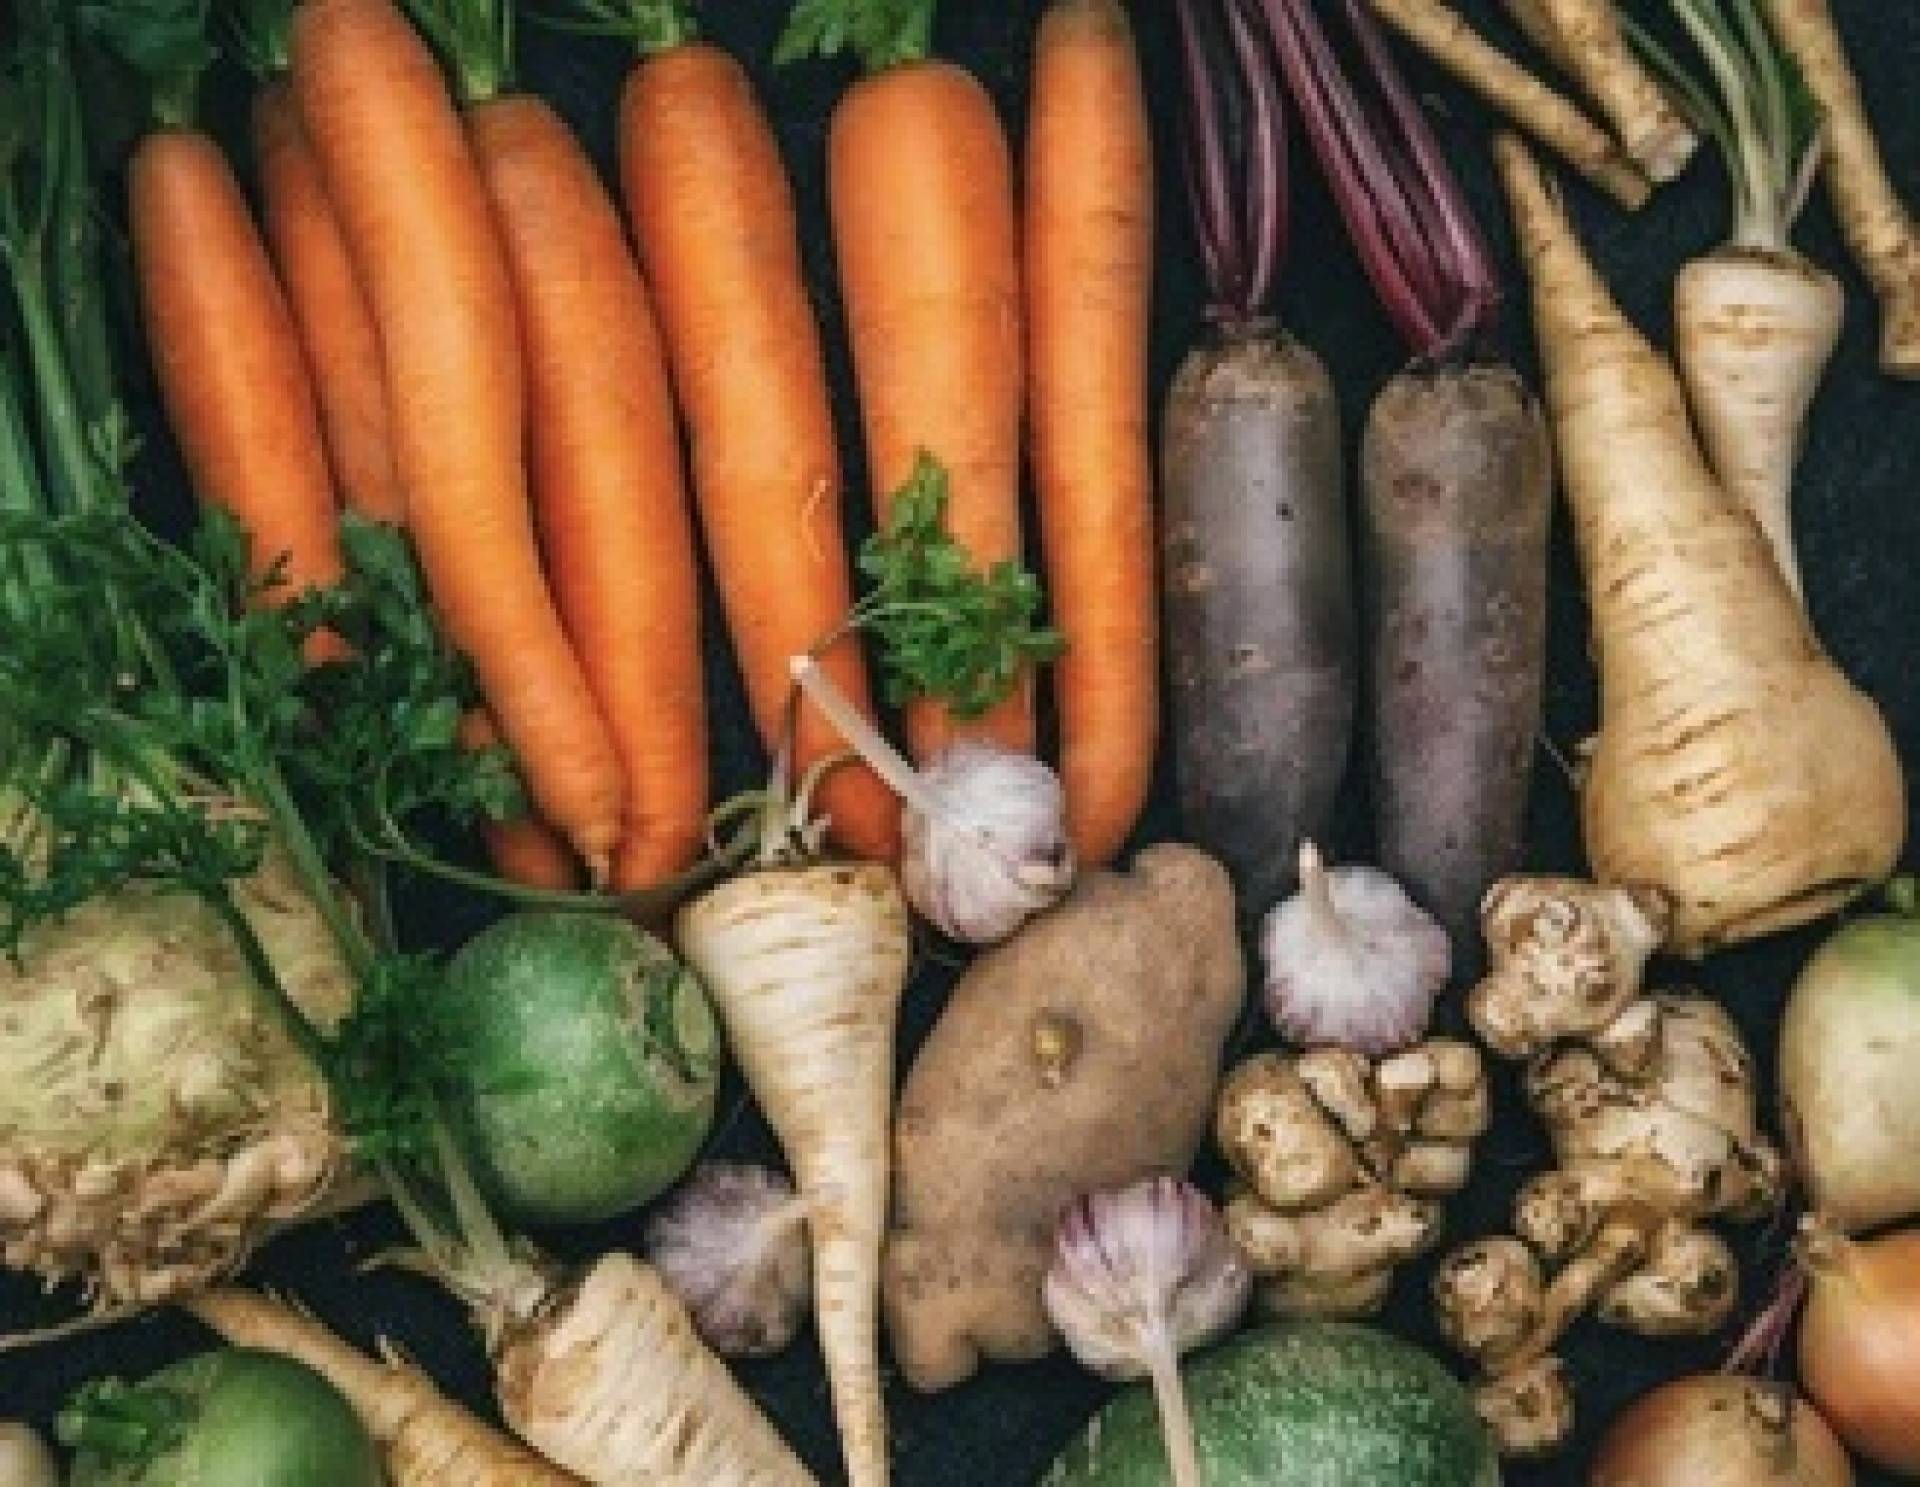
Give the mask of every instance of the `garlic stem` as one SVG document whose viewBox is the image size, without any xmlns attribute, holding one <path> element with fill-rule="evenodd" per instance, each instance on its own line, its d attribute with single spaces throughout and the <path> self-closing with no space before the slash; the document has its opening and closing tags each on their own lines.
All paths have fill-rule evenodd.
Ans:
<svg viewBox="0 0 1920 1487">
<path fill-rule="evenodd" d="M 1173 1481 L 1173 1487 L 1203 1487 L 1196 1440 L 1177 1357 L 1170 1344 L 1163 1338 L 1152 1348 L 1149 1360 L 1149 1374 Z"/>
<path fill-rule="evenodd" d="M 1320 851 L 1312 841 L 1303 841 L 1299 849 L 1297 869 L 1302 900 L 1322 930 L 1330 934 L 1344 936 L 1347 932 L 1347 924 L 1334 901 L 1331 888 L 1331 878 Z"/>
<path fill-rule="evenodd" d="M 939 814 L 939 806 L 909 761 L 856 709 L 822 669 L 812 654 L 792 656 L 789 665 L 793 680 L 842 735 L 843 739 L 904 801 L 929 817 Z"/>
</svg>

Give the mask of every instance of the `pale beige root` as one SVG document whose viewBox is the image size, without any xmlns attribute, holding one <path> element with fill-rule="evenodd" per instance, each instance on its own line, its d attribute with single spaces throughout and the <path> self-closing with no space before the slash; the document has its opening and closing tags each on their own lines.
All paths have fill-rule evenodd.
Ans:
<svg viewBox="0 0 1920 1487">
<path fill-rule="evenodd" d="M 565 1487 L 578 1481 L 446 1398 L 423 1373 L 393 1357 L 380 1361 L 362 1354 L 303 1311 L 252 1291 L 224 1287 L 188 1298 L 180 1305 L 229 1344 L 277 1353 L 303 1363 L 325 1377 L 351 1405 L 383 1453 L 391 1487 Z"/>
<path fill-rule="evenodd" d="M 1188 1170 L 1204 1139 L 1223 1048 L 1243 1004 L 1246 976 L 1229 876 L 1212 857 L 1172 844 L 1140 852 L 1129 873 L 1086 873 L 1062 905 L 1028 924 L 1013 940 L 982 955 L 961 979 L 907 1077 L 896 1118 L 894 1215 L 885 1258 L 885 1302 L 892 1352 L 908 1382 L 920 1389 L 946 1388 L 971 1374 L 983 1358 L 1011 1362 L 1043 1356 L 1056 1341 L 1040 1298 L 1059 1211 L 1076 1196 Z"/>
<path fill-rule="evenodd" d="M 1882 315 L 1881 369 L 1898 377 L 1920 377 L 1920 239 L 1911 214 L 1891 180 L 1827 0 L 1764 0 L 1763 8 L 1779 42 L 1791 54 L 1825 118 L 1823 170 L 1836 215 L 1856 260 L 1876 291 Z M 1905 106 L 1905 98 L 1888 102 Z"/>
<path fill-rule="evenodd" d="M 19 960 L 0 960 L 0 1058 L 19 1075 L 0 1086 L 0 1254 L 9 1268 L 33 1272 L 50 1283 L 77 1282 L 100 1311 L 157 1304 L 230 1275 L 269 1233 L 312 1213 L 344 1170 L 346 1151 L 324 1082 L 257 985 L 229 931 L 199 898 L 129 890 L 85 904 L 28 936 Z M 316 1019 L 333 1019 L 348 1006 L 351 985 L 312 906 L 270 880 L 237 885 L 236 897 Z"/>
<path fill-rule="evenodd" d="M 826 865 L 748 874 L 709 892 L 683 910 L 676 929 L 680 948 L 714 1000 L 741 1071 L 787 1156 L 807 1210 L 813 1260 L 815 1317 L 851 1487 L 878 1487 L 889 1479 L 887 1429 L 879 1367 L 880 1266 L 888 1203 L 895 1030 L 911 957 L 910 915 L 897 880 L 887 866 Z"/>
<path fill-rule="evenodd" d="M 31 1427 L 15 1422 L 0 1422 L 0 1487 L 60 1487 L 61 1477 L 53 1457 L 43 1439 Z"/>
<path fill-rule="evenodd" d="M 1674 357 L 1706 455 L 1729 496 L 1757 520 L 1794 595 L 1805 600 L 1793 535 L 1790 498 L 1807 415 L 1843 328 L 1844 296 L 1837 279 L 1796 253 L 1729 246 L 1688 262 L 1676 278 L 1674 293 Z"/>
<path fill-rule="evenodd" d="M 1668 933 L 1671 917 L 1660 894 L 1556 877 L 1510 877 L 1493 885 L 1482 904 L 1482 926 L 1490 969 L 1468 995 L 1467 1013 L 1474 1030 L 1495 1053 L 1510 1059 L 1527 1058 L 1560 1038 L 1591 1036 L 1610 1025 L 1638 994 L 1646 964 Z"/>
<path fill-rule="evenodd" d="M 1572 1432 L 1575 1422 L 1575 1400 L 1562 1362 L 1557 1355 L 1546 1355 L 1510 1373 L 1482 1383 L 1473 1391 L 1473 1405 L 1494 1436 L 1503 1455 L 1519 1458 L 1536 1458 L 1552 1453 Z"/>
<path fill-rule="evenodd" d="M 1573 76 L 1610 125 L 1626 151 L 1655 183 L 1669 182 L 1682 172 L 1699 144 L 1698 136 L 1654 77 L 1639 62 L 1627 40 L 1612 0 L 1506 0 L 1506 7 L 1534 43 L 1559 66 Z"/>
<path fill-rule="evenodd" d="M 1550 1133 L 1557 1166 L 1527 1182 L 1514 1203 L 1514 1234 L 1475 1241 L 1444 1258 L 1435 1277 L 1435 1304 L 1442 1332 L 1482 1371 L 1482 1410 L 1511 1452 L 1532 1455 L 1552 1445 L 1546 1426 L 1563 1417 L 1534 1394 L 1542 1379 L 1528 1374 L 1552 1354 L 1569 1325 L 1591 1307 L 1603 1322 L 1649 1337 L 1700 1335 L 1725 1323 L 1738 1299 L 1738 1267 L 1725 1241 L 1704 1226 L 1713 1219 L 1755 1219 L 1777 1207 L 1783 1192 L 1783 1161 L 1758 1128 L 1755 1072 L 1732 1021 L 1718 1005 L 1702 997 L 1660 996 L 1629 1002 L 1610 1026 L 1535 1056 L 1525 1079 L 1529 1102 Z M 1627 991 L 1639 989 L 1637 955 Z"/>
<path fill-rule="evenodd" d="M 1601 727 L 1589 760 L 1582 803 L 1587 853 L 1600 880 L 1656 888 L 1674 910 L 1668 948 L 1690 957 L 1817 919 L 1850 901 L 1896 866 L 1906 830 L 1905 782 L 1884 718 L 1826 657 L 1754 520 L 1733 504 L 1705 464 L 1673 369 L 1620 314 L 1525 145 L 1504 134 L 1495 145 L 1528 274 L 1562 473 L 1590 601 L 1601 682 Z"/>
<path fill-rule="evenodd" d="M 1455 1040 L 1435 1039 L 1375 1062 L 1349 1049 L 1322 1048 L 1298 1055 L 1271 1051 L 1237 1065 L 1222 1084 L 1215 1120 L 1216 1140 L 1243 1187 L 1228 1200 L 1226 1227 L 1256 1276 L 1263 1305 L 1280 1316 L 1365 1316 L 1380 1308 L 1397 1267 L 1433 1248 L 1443 1229 L 1440 1202 L 1464 1186 L 1471 1171 L 1471 1147 L 1490 1121 L 1490 1104 L 1484 1067 L 1477 1049 Z"/>
<path fill-rule="evenodd" d="M 1611 137 L 1581 109 L 1481 37 L 1445 0 L 1368 0 L 1375 12 L 1437 63 L 1547 147 L 1559 153 L 1585 177 L 1630 211 L 1645 205 L 1652 188 L 1647 178 Z"/>
<path fill-rule="evenodd" d="M 814 1480 L 720 1359 L 698 1338 L 687 1311 L 652 1269 L 622 1252 L 605 1256 L 533 1321 L 509 1331 L 497 1357 L 498 1392 L 503 1415 L 521 1439 L 593 1487 L 810 1487 Z"/>
</svg>

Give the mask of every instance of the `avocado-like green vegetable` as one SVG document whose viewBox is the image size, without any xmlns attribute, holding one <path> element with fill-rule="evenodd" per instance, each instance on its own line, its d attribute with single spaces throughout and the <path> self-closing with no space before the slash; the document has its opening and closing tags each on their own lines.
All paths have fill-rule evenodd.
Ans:
<svg viewBox="0 0 1920 1487">
<path fill-rule="evenodd" d="M 480 1179 L 504 1213 L 530 1224 L 598 1222 L 624 1213 L 664 1191 L 689 1167 L 712 1123 L 721 1055 L 719 1034 L 709 1000 L 693 974 L 661 942 L 622 918 L 592 914 L 534 910 L 509 916 L 476 936 L 453 958 L 443 1026 L 448 1043 L 449 1111 Z"/>
<path fill-rule="evenodd" d="M 1281 1324 L 1253 1330 L 1189 1362 L 1184 1374 L 1204 1481 L 1211 1487 L 1497 1487 L 1501 1479 L 1495 1443 L 1476 1415 L 1465 1390 L 1435 1359 L 1407 1344 L 1362 1326 L 1323 1322 Z M 1150 1391 L 1138 1385 L 1116 1396 L 1051 1468 L 1040 1487 L 1168 1487 L 1170 1476 Z"/>
<path fill-rule="evenodd" d="M 57 1427 L 62 1442 L 77 1450 L 68 1487 L 382 1487 L 384 1480 L 378 1449 L 346 1400 L 317 1372 L 288 1358 L 248 1349 L 225 1348 L 179 1361 L 136 1385 L 108 1379 L 86 1386 L 62 1412 Z"/>
</svg>

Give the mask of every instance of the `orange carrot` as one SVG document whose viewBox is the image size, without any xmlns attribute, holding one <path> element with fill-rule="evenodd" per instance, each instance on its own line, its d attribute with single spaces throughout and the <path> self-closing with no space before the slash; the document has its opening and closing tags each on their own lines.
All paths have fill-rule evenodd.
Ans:
<svg viewBox="0 0 1920 1487">
<path fill-rule="evenodd" d="M 699 513 L 758 731 L 772 748 L 786 735 L 792 694 L 789 659 L 821 644 L 842 624 L 852 598 L 841 516 L 842 485 L 819 333 L 803 281 L 791 191 L 772 131 L 739 64 L 711 46 L 683 42 L 652 57 L 632 72 L 623 97 L 619 130 L 621 172 L 628 211 L 658 311 L 690 436 Z M 818 797 L 838 844 L 863 857 L 890 860 L 898 851 L 899 810 L 894 795 L 865 766 L 847 766 L 828 776 Z M 822 662 L 837 687 L 870 717 L 867 672 L 857 637 L 847 636 L 827 650 Z M 837 731 L 808 703 L 798 712 L 792 755 L 800 770 L 845 749 Z"/>
<path fill-rule="evenodd" d="M 947 525 L 953 537 L 982 568 L 1022 555 L 1018 505 L 1023 387 L 1020 277 L 1011 166 L 1006 136 L 988 95 L 974 77 L 955 66 L 922 58 L 887 65 L 854 86 L 835 110 L 829 134 L 829 179 L 833 230 L 864 418 L 871 487 L 878 505 L 909 479 L 922 450 L 944 463 L 952 482 Z M 908 709 L 908 733 L 914 756 L 925 761 L 956 736 L 981 736 L 1022 751 L 1036 746 L 1031 678 L 984 718 L 964 724 L 924 699 Z"/>
<path fill-rule="evenodd" d="M 308 0 L 294 12 L 291 76 L 303 120 L 381 338 L 396 463 L 406 497 L 407 518 L 436 607 L 452 641 L 469 657 L 539 810 L 569 838 L 598 881 L 608 876 L 623 833 L 624 775 L 613 741 L 566 635 L 541 567 L 524 470 L 525 394 L 512 284 L 483 185 L 433 56 L 390 0 Z"/>
<path fill-rule="evenodd" d="M 580 863 L 563 839 L 536 815 L 529 813 L 509 820 L 485 822 L 480 832 L 495 873 L 508 881 L 530 887 L 554 890 L 570 890 L 579 887 Z M 466 748 L 477 751 L 495 745 L 499 740 L 497 727 L 484 709 L 474 709 L 461 718 L 460 741 Z"/>
<path fill-rule="evenodd" d="M 622 757 L 627 780 L 627 818 L 611 885 L 619 890 L 649 888 L 682 871 L 700 851 L 708 809 L 706 728 L 696 564 L 678 429 L 654 315 L 615 208 L 582 148 L 557 114 L 539 99 L 515 94 L 478 103 L 468 111 L 469 133 L 502 233 L 520 307 L 527 359 L 534 500 L 552 582 L 564 621 Z"/>
<path fill-rule="evenodd" d="M 312 391 L 291 316 L 230 164 L 210 137 L 195 130 L 170 126 L 148 134 L 136 148 L 129 167 L 129 224 L 145 326 L 160 393 L 198 497 L 230 512 L 248 530 L 256 572 L 280 563 L 285 596 L 338 581 L 342 571 L 337 518 Z"/>
<path fill-rule="evenodd" d="M 1098 866 L 1117 855 L 1147 799 L 1158 732 L 1156 603 L 1147 363 L 1153 233 L 1152 145 L 1138 62 L 1125 12 L 1115 0 L 1059 0 L 1040 24 L 1027 153 L 1025 237 L 1033 452 L 1043 551 L 1054 624 L 1067 643 L 1053 676 L 1069 830 L 1080 860 Z"/>
<path fill-rule="evenodd" d="M 334 485 L 348 508 L 372 520 L 398 524 L 404 517 L 404 501 L 394 461 L 379 338 L 349 257 L 288 83 L 280 78 L 266 82 L 254 97 L 252 122 L 265 234 L 292 310 L 311 373 Z"/>
</svg>

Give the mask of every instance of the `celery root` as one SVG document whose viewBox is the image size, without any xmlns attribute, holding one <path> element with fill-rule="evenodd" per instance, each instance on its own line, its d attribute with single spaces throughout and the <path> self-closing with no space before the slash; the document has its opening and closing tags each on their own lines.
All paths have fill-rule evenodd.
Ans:
<svg viewBox="0 0 1920 1487">
<path fill-rule="evenodd" d="M 1629 210 L 1638 210 L 1652 193 L 1648 178 L 1611 137 L 1581 109 L 1480 36 L 1445 0 L 1368 0 L 1375 12 L 1427 55 L 1547 147 L 1559 153 L 1585 177 Z"/>
<path fill-rule="evenodd" d="M 1624 149 L 1656 184 L 1676 178 L 1693 156 L 1699 136 L 1658 83 L 1633 54 L 1611 0 L 1506 0 L 1507 9 L 1537 46 L 1578 83 L 1612 127 Z"/>
<path fill-rule="evenodd" d="M 368 1358 L 305 1313 L 271 1298 L 242 1289 L 228 1288 L 206 1292 L 182 1303 L 192 1315 L 231 1344 L 273 1352 L 297 1360 L 318 1372 L 346 1398 L 381 1449 L 394 1487 L 565 1487 L 577 1479 L 545 1462 L 442 1395 L 426 1376 L 401 1361 Z"/>
<path fill-rule="evenodd" d="M 1856 259 L 1876 291 L 1882 311 L 1881 366 L 1888 374 L 1920 378 L 1920 234 L 1889 176 L 1827 0 L 1764 0 L 1764 8 L 1778 42 L 1792 55 L 1825 116 L 1824 173 L 1836 215 Z"/>
<path fill-rule="evenodd" d="M 1603 715 L 1584 786 L 1583 817 L 1588 853 L 1601 880 L 1654 888 L 1672 904 L 1671 949 L 1690 956 L 1812 920 L 1841 906 L 1893 869 L 1907 824 L 1904 781 L 1884 719 L 1823 652 L 1755 522 L 1729 499 L 1700 454 L 1674 370 L 1624 318 L 1596 273 L 1529 151 L 1517 138 L 1502 135 L 1495 148 L 1530 278 L 1550 407 L 1594 621 Z"/>
</svg>

